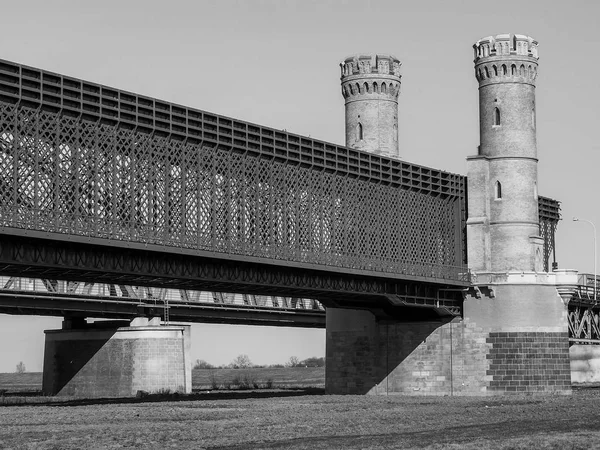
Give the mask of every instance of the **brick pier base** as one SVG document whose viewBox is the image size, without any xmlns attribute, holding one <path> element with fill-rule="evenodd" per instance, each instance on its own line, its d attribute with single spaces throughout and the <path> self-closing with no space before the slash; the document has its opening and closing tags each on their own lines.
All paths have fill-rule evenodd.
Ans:
<svg viewBox="0 0 600 450">
<path fill-rule="evenodd" d="M 162 326 L 154 325 L 111 328 L 94 328 L 51 330 L 45 331 L 46 335 L 43 376 L 43 391 L 45 395 L 59 395 L 85 397 L 123 397 L 136 395 L 137 391 L 145 391 L 149 393 L 166 392 L 191 393 L 191 372 L 189 326 Z"/>
<path fill-rule="evenodd" d="M 553 274 L 519 274 L 480 276 L 478 288 L 465 298 L 463 318 L 423 322 L 401 322 L 397 320 L 377 320 L 370 311 L 327 308 L 327 323 L 326 392 L 333 394 L 471 395 L 492 395 L 516 393 L 556 393 L 567 394 L 571 392 L 571 377 L 566 306 L 557 292 Z"/>
</svg>

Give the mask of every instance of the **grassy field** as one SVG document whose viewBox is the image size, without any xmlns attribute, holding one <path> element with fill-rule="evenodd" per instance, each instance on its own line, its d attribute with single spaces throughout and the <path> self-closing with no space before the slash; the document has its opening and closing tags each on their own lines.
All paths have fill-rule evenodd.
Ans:
<svg viewBox="0 0 600 450">
<path fill-rule="evenodd" d="M 227 382 L 244 372 L 239 370 L 193 371 L 195 394 L 153 396 L 137 399 L 93 399 L 47 398 L 39 396 L 14 397 L 16 387 L 24 385 L 24 394 L 38 392 L 42 374 L 0 374 L 0 389 L 13 390 L 13 394 L 3 398 L 14 405 L 0 405 L 0 448 L 5 449 L 159 449 L 289 449 L 293 450 L 334 449 L 363 449 L 368 450 L 401 449 L 455 450 L 562 449 L 581 450 L 600 449 L 600 389 L 576 389 L 571 396 L 520 396 L 476 398 L 463 397 L 333 396 L 323 395 L 323 388 L 300 388 L 310 380 L 323 381 L 323 369 L 299 369 L 254 369 L 253 376 L 261 383 L 270 376 L 281 383 L 280 389 L 237 390 L 217 390 L 204 388 L 214 374 Z"/>
<path fill-rule="evenodd" d="M 445 397 L 388 397 L 301 395 L 303 391 L 245 393 L 241 391 L 203 392 L 191 396 L 149 397 L 143 399 L 68 400 L 60 402 L 49 401 L 45 404 L 0 407 L 0 449 L 120 449 L 127 448 L 150 449 L 289 449 L 293 450 L 334 449 L 361 449 L 370 450 L 393 449 L 499 449 L 561 449 L 586 450 L 600 448 L 600 390 L 578 390 L 571 396 L 528 397 L 524 396 L 477 398 Z"/>
<path fill-rule="evenodd" d="M 325 373 L 324 368 L 263 368 L 241 369 L 196 369 L 192 371 L 192 387 L 194 391 L 203 390 L 228 389 L 239 389 L 240 387 L 261 388 L 324 387 Z M 42 373 L 26 373 L 22 374 L 10 373 L 0 373 L 0 392 L 5 391 L 9 394 L 25 392 L 29 393 L 42 391 Z"/>
<path fill-rule="evenodd" d="M 0 392 L 4 392 L 4 391 L 12 393 L 19 392 L 31 392 L 40 391 L 42 386 L 42 372 L 33 372 L 31 373 L 25 373 L 21 374 L 11 373 L 0 373 Z"/>
</svg>

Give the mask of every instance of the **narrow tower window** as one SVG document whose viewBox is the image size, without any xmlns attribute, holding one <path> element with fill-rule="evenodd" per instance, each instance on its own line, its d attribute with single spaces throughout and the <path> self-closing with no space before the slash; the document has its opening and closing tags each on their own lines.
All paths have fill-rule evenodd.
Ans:
<svg viewBox="0 0 600 450">
<path fill-rule="evenodd" d="M 495 199 L 502 199 L 502 187 L 500 182 L 498 181 L 496 181 L 495 186 Z"/>
<path fill-rule="evenodd" d="M 502 65 L 502 73 L 505 77 L 507 74 L 507 67 L 506 65 Z"/>
<path fill-rule="evenodd" d="M 363 140 L 363 127 L 361 123 L 359 122 L 356 127 L 356 140 L 358 141 Z"/>
<path fill-rule="evenodd" d="M 500 112 L 498 108 L 494 108 L 494 119 L 493 124 L 494 126 L 498 126 L 501 124 L 500 119 Z"/>
</svg>

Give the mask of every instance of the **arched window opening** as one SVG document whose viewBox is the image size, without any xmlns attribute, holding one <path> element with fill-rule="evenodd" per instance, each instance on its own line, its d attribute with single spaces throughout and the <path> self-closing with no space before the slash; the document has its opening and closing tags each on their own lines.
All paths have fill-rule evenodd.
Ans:
<svg viewBox="0 0 600 450">
<path fill-rule="evenodd" d="M 387 93 L 387 90 L 386 83 L 382 83 L 381 90 L 382 93 L 385 94 Z"/>
<path fill-rule="evenodd" d="M 512 65 L 511 68 L 511 74 L 512 76 L 516 76 L 517 72 L 516 65 Z"/>
<path fill-rule="evenodd" d="M 495 199 L 500 200 L 498 199 L 502 199 L 502 187 L 500 182 L 498 181 L 496 181 L 495 186 Z"/>
<path fill-rule="evenodd" d="M 368 83 L 365 82 L 364 85 L 364 93 L 369 93 L 369 88 Z"/>
<path fill-rule="evenodd" d="M 363 140 L 363 127 L 361 123 L 359 122 L 356 127 L 356 140 L 359 141 Z"/>
<path fill-rule="evenodd" d="M 507 74 L 507 66 L 503 64 L 502 67 L 502 73 L 505 77 Z"/>
<path fill-rule="evenodd" d="M 359 84 L 357 82 L 355 85 L 356 94 L 360 94 L 361 93 Z"/>
<path fill-rule="evenodd" d="M 526 76 L 525 75 L 525 69 L 524 65 L 521 65 L 519 71 L 519 75 L 522 77 Z"/>
<path fill-rule="evenodd" d="M 493 65 L 493 68 L 494 76 L 498 76 L 498 70 L 496 65 Z"/>
<path fill-rule="evenodd" d="M 500 112 L 498 108 L 494 108 L 494 113 L 493 124 L 494 126 L 498 126 L 501 124 L 500 119 Z"/>
<path fill-rule="evenodd" d="M 488 67 L 485 67 L 485 74 L 486 78 L 489 78 L 490 76 L 489 72 Z"/>
<path fill-rule="evenodd" d="M 373 85 L 373 91 L 374 93 L 378 93 L 379 92 L 378 90 L 378 86 L 376 82 L 374 82 Z"/>
</svg>

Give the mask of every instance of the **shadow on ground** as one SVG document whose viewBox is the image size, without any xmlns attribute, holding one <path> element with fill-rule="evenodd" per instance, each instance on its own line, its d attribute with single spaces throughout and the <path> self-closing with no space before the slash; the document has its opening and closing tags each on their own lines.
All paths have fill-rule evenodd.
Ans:
<svg viewBox="0 0 600 450">
<path fill-rule="evenodd" d="M 190 394 L 168 393 L 155 394 L 139 393 L 136 397 L 118 398 L 80 398 L 58 397 L 45 397 L 39 392 L 14 392 L 0 396 L 0 406 L 80 406 L 110 404 L 160 403 L 161 402 L 193 401 L 204 400 L 229 400 L 274 398 L 291 397 L 312 395 L 316 396 L 325 394 L 324 388 L 291 388 L 285 389 L 238 391 L 200 391 Z"/>
</svg>

